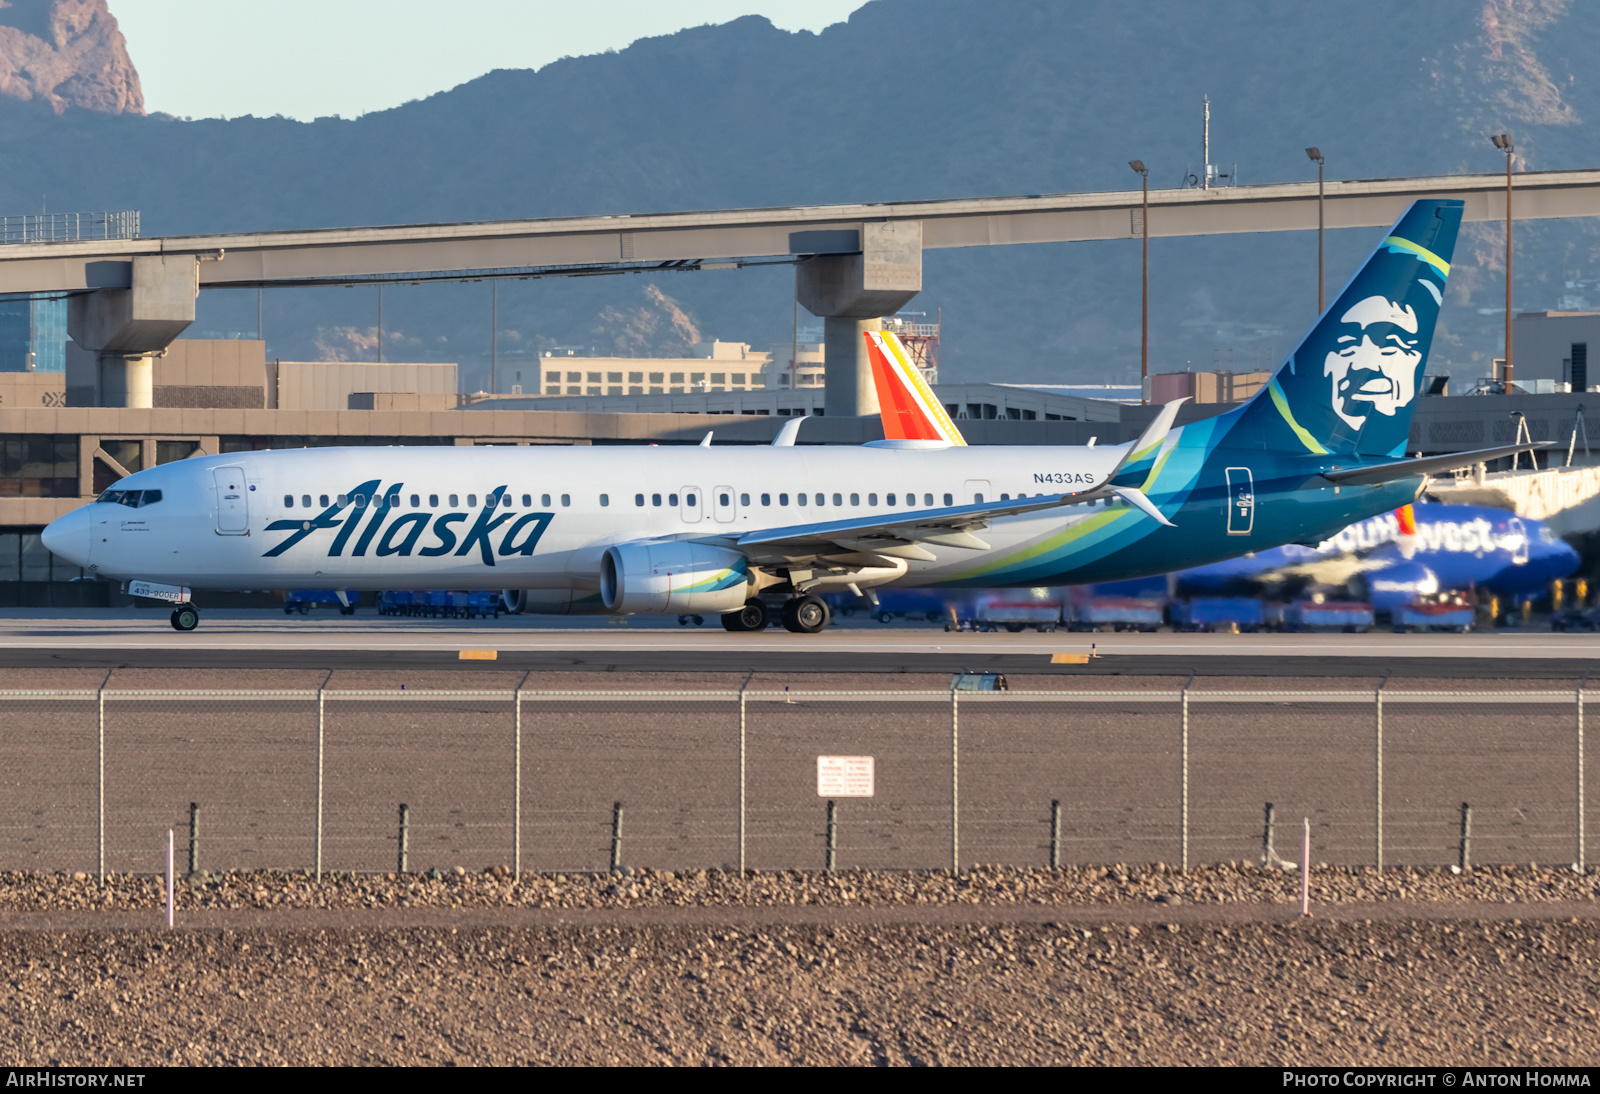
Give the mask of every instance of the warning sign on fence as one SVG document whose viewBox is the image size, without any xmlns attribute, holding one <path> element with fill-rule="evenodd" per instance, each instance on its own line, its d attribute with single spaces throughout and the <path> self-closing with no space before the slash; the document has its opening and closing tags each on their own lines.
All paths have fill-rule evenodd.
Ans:
<svg viewBox="0 0 1600 1094">
<path fill-rule="evenodd" d="M 829 798 L 852 797 L 872 797 L 874 793 L 874 758 L 870 756 L 817 756 L 817 793 L 819 797 Z"/>
</svg>

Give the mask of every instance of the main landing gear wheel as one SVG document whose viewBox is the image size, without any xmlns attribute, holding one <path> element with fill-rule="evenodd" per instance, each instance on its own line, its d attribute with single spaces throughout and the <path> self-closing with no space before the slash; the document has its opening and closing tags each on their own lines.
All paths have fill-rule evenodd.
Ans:
<svg viewBox="0 0 1600 1094">
<path fill-rule="evenodd" d="M 182 632 L 192 631 L 197 627 L 199 620 L 199 613 L 191 604 L 183 604 L 173 610 L 171 617 L 171 624 L 175 630 Z"/>
<path fill-rule="evenodd" d="M 722 627 L 731 632 L 760 632 L 768 626 L 769 619 L 767 606 L 758 599 L 752 598 L 739 611 L 722 614 L 721 619 Z"/>
<path fill-rule="evenodd" d="M 813 634 L 824 630 L 830 622 L 830 612 L 826 603 L 817 596 L 805 596 L 790 599 L 783 606 L 783 624 L 790 632 Z"/>
</svg>

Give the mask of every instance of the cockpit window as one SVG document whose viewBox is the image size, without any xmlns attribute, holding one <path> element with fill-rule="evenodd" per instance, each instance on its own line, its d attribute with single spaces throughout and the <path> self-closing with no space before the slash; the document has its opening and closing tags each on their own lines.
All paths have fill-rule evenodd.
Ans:
<svg viewBox="0 0 1600 1094">
<path fill-rule="evenodd" d="M 96 499 L 96 503 L 105 503 L 120 504 L 133 508 L 147 507 L 162 501 L 162 490 L 123 490 L 111 489 L 105 491 Z"/>
</svg>

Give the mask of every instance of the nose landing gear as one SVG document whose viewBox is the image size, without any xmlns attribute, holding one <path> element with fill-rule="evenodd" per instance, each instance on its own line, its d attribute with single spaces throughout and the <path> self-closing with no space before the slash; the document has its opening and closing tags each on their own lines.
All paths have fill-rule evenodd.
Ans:
<svg viewBox="0 0 1600 1094">
<path fill-rule="evenodd" d="M 199 613 L 192 604 L 184 603 L 174 609 L 171 615 L 171 624 L 174 629 L 181 632 L 191 632 L 197 627 L 199 620 Z"/>
</svg>

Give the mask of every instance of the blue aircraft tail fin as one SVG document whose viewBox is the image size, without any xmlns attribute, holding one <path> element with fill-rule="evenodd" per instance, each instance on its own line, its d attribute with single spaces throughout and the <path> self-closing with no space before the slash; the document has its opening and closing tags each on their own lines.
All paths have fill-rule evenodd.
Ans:
<svg viewBox="0 0 1600 1094">
<path fill-rule="evenodd" d="M 1395 457 L 1404 455 L 1415 401 L 1419 393 L 1464 208 L 1460 200 L 1421 200 L 1414 202 L 1263 388 L 1243 407 L 1229 429 L 1228 443 L 1262 444 L 1271 450 L 1318 455 L 1353 454 Z"/>
</svg>

